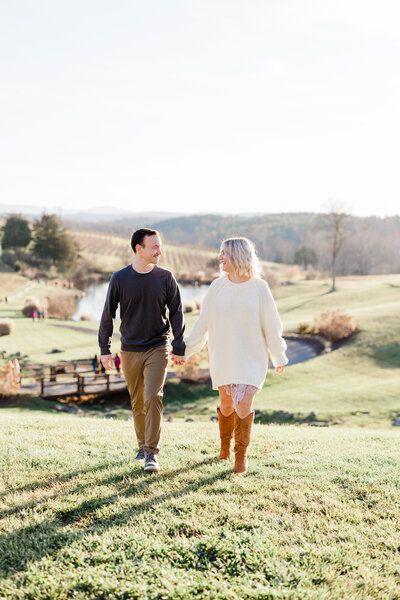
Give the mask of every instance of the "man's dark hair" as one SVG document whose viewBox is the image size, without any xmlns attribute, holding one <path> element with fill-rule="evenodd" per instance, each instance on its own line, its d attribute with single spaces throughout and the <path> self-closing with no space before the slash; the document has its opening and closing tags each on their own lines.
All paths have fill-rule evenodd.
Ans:
<svg viewBox="0 0 400 600">
<path fill-rule="evenodd" d="M 136 245 L 139 244 L 144 247 L 143 241 L 146 236 L 159 235 L 159 231 L 146 228 L 141 228 L 133 233 L 131 239 L 131 246 L 134 252 L 136 253 Z"/>
</svg>

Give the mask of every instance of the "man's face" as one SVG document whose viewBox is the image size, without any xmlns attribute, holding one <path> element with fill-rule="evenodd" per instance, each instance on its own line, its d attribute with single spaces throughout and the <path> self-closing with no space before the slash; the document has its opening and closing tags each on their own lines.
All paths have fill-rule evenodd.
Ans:
<svg viewBox="0 0 400 600">
<path fill-rule="evenodd" d="M 160 255 L 162 254 L 162 243 L 161 238 L 157 235 L 152 235 L 150 236 L 146 236 L 143 241 L 143 246 L 137 245 L 137 254 L 148 264 L 158 264 Z"/>
</svg>

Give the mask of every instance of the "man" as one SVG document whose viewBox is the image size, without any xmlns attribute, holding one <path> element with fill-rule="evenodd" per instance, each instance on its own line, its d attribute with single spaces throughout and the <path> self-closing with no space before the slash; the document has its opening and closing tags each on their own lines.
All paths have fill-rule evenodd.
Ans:
<svg viewBox="0 0 400 600">
<path fill-rule="evenodd" d="M 145 460 L 144 471 L 159 471 L 160 467 L 157 459 L 160 443 L 163 389 L 168 365 L 168 336 L 171 324 L 174 338 L 172 342 L 172 358 L 174 362 L 180 364 L 184 362 L 185 345 L 183 341 L 184 325 L 180 293 L 175 279 L 171 272 L 157 265 L 162 252 L 162 243 L 159 233 L 155 230 L 142 228 L 134 232 L 131 239 L 131 245 L 134 252 L 133 263 L 112 275 L 99 328 L 99 342 L 101 353 L 101 362 L 108 371 L 114 366 L 111 348 L 114 321 L 118 305 L 120 306 L 121 364 L 130 396 L 135 430 L 139 447 L 135 460 Z"/>
</svg>

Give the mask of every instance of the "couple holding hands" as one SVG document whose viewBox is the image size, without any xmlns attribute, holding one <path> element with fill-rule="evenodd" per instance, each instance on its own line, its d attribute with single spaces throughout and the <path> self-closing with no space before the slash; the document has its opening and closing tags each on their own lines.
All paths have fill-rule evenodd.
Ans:
<svg viewBox="0 0 400 600">
<path fill-rule="evenodd" d="M 221 444 L 219 460 L 229 460 L 231 443 L 233 436 L 235 456 L 234 473 L 244 475 L 247 471 L 247 454 L 254 417 L 253 400 L 262 387 L 267 373 L 269 352 L 277 373 L 281 373 L 288 360 L 285 353 L 286 344 L 282 336 L 282 324 L 268 284 L 261 278 L 261 266 L 256 255 L 254 244 L 246 238 L 230 238 L 222 242 L 219 255 L 221 276 L 212 282 L 203 301 L 199 317 L 187 339 L 183 339 L 185 329 L 179 288 L 171 272 L 158 266 L 162 243 L 159 233 L 151 229 L 139 229 L 133 233 L 131 240 L 134 258 L 131 264 L 112 275 L 110 282 L 99 328 L 99 341 L 102 363 L 106 369 L 112 368 L 111 342 L 117 307 L 120 306 L 121 364 L 130 396 L 135 430 L 139 447 L 135 461 L 145 459 L 144 471 L 158 471 L 160 467 L 157 457 L 160 445 L 163 389 L 168 366 L 170 326 L 173 334 L 171 358 L 175 364 L 182 364 L 194 353 L 199 352 L 208 340 L 208 348 L 212 386 L 219 391 L 220 403 L 217 409 Z"/>
</svg>

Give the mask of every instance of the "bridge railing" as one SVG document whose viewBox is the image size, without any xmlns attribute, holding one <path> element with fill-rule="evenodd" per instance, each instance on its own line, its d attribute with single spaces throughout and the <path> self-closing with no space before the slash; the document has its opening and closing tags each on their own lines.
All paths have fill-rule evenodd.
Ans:
<svg viewBox="0 0 400 600">
<path fill-rule="evenodd" d="M 42 397 L 55 396 L 78 395 L 103 392 L 107 393 L 113 389 L 118 389 L 126 387 L 125 381 L 122 375 L 115 373 L 95 374 L 91 371 L 76 373 L 58 373 L 54 378 L 42 376 L 39 378 L 40 386 L 40 394 Z"/>
</svg>

